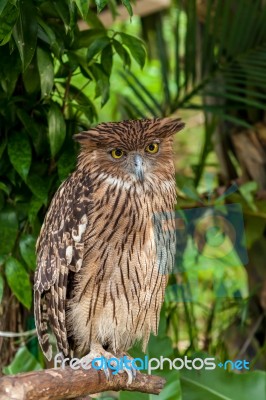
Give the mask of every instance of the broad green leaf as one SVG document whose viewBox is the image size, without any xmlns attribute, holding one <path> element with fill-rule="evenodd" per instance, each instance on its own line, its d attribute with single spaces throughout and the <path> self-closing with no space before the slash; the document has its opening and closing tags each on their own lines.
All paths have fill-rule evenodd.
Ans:
<svg viewBox="0 0 266 400">
<path fill-rule="evenodd" d="M 102 50 L 101 57 L 101 64 L 107 76 L 110 77 L 112 69 L 113 61 L 113 53 L 111 44 L 109 44 Z"/>
<path fill-rule="evenodd" d="M 96 98 L 100 96 L 101 96 L 101 105 L 102 107 L 106 103 L 109 98 L 109 90 L 110 88 L 109 77 L 108 77 L 100 64 L 94 63 L 91 67 L 91 69 L 96 81 L 96 85 L 95 96 Z"/>
<path fill-rule="evenodd" d="M 37 40 L 37 35 L 38 27 L 36 17 L 36 9 L 31 0 L 23 1 L 19 1 L 19 16 L 13 31 L 13 35 L 20 54 L 20 56 L 22 63 L 24 72 L 32 60 L 35 51 Z"/>
<path fill-rule="evenodd" d="M 110 42 L 110 41 L 109 37 L 105 36 L 104 37 L 100 37 L 95 39 L 91 45 L 89 47 L 87 53 L 87 61 L 90 62 L 93 58 L 95 56 L 103 50 Z"/>
<path fill-rule="evenodd" d="M 18 78 L 21 73 L 21 62 L 16 52 L 10 53 L 8 46 L 1 47 L 1 67 L 0 80 L 0 84 L 7 95 L 9 99 L 14 92 L 17 82 Z"/>
<path fill-rule="evenodd" d="M 122 40 L 122 43 L 127 46 L 132 56 L 135 60 L 140 66 L 142 68 L 144 67 L 146 56 L 146 52 L 143 41 L 139 39 L 134 36 L 119 32 L 119 34 Z"/>
<path fill-rule="evenodd" d="M 46 201 L 44 201 L 37 196 L 33 196 L 30 202 L 29 207 L 28 216 L 30 224 L 33 225 L 36 219 L 37 215 L 44 203 L 46 203 Z"/>
<path fill-rule="evenodd" d="M 41 129 L 40 125 L 38 125 L 34 118 L 31 118 L 28 113 L 21 109 L 17 109 L 17 115 L 24 126 L 28 133 L 31 137 L 35 150 L 38 155 L 43 151 L 43 145 L 45 138 L 44 139 L 43 129 Z"/>
<path fill-rule="evenodd" d="M 7 43 L 7 42 L 10 38 L 14 24 L 15 24 L 18 17 L 18 8 L 12 5 L 10 1 L 8 3 L 0 15 L 0 45 L 3 45 Z"/>
<path fill-rule="evenodd" d="M 24 72 L 22 76 L 23 76 L 23 80 L 26 91 L 30 94 L 38 92 L 40 88 L 40 77 L 37 64 L 37 59 L 35 54 L 31 62 L 28 67 Z"/>
<path fill-rule="evenodd" d="M 126 8 L 131 18 L 133 16 L 133 12 L 130 0 L 121 0 L 123 4 Z"/>
<path fill-rule="evenodd" d="M 115 50 L 123 62 L 123 66 L 126 67 L 126 66 L 130 67 L 131 63 L 131 60 L 128 52 L 123 46 L 120 42 L 114 39 L 113 40 L 112 42 L 115 49 Z"/>
<path fill-rule="evenodd" d="M 4 290 L 4 280 L 2 275 L 0 275 L 0 304 L 1 304 L 3 296 Z"/>
<path fill-rule="evenodd" d="M 3 373 L 7 375 L 14 375 L 23 372 L 25 372 L 41 370 L 42 368 L 41 364 L 39 363 L 28 349 L 26 346 L 23 346 L 19 348 L 12 361 L 9 365 L 3 368 Z"/>
<path fill-rule="evenodd" d="M 98 13 L 100 13 L 107 4 L 108 2 L 108 0 L 95 0 L 95 1 L 97 8 Z"/>
<path fill-rule="evenodd" d="M 35 252 L 36 238 L 29 234 L 25 234 L 20 238 L 19 245 L 20 251 L 23 259 L 26 263 L 29 268 L 34 271 L 36 267 L 36 256 Z"/>
<path fill-rule="evenodd" d="M 46 36 L 46 41 L 47 43 L 47 40 L 51 47 L 51 49 L 55 54 L 56 57 L 59 58 L 61 53 L 63 52 L 63 43 L 56 36 L 54 30 L 41 19 L 42 18 L 37 17 L 37 19 L 38 23 L 41 28 L 39 28 L 39 35 L 42 40 L 43 40 L 43 37 L 41 37 L 40 30 L 42 28 L 47 37 Z"/>
<path fill-rule="evenodd" d="M 16 213 L 13 209 L 9 208 L 6 208 L 0 211 L 0 227 L 1 225 L 0 234 L 0 255 L 6 255 L 10 253 L 12 251 L 14 244 L 16 240 L 18 225 L 17 217 Z"/>
<path fill-rule="evenodd" d="M 48 113 L 48 131 L 50 146 L 52 157 L 56 157 L 55 156 L 61 148 L 63 143 L 64 143 L 66 132 L 66 127 L 64 118 L 58 104 L 52 102 Z"/>
<path fill-rule="evenodd" d="M 36 174 L 32 173 L 28 176 L 27 183 L 28 187 L 30 188 L 32 192 L 42 203 L 42 204 L 46 204 L 47 202 L 48 196 L 48 192 L 49 188 L 46 181 L 42 178 Z"/>
<path fill-rule="evenodd" d="M 74 49 L 88 48 L 96 39 L 102 37 L 106 37 L 106 30 L 102 28 L 98 28 L 100 29 L 89 29 L 79 32 L 76 34 L 73 42 L 71 48 Z"/>
<path fill-rule="evenodd" d="M 46 51 L 39 47 L 37 49 L 37 60 L 40 77 L 41 89 L 42 98 L 50 96 L 50 94 L 52 90 L 54 82 L 54 73 L 53 62 L 50 53 L 46 52 Z"/>
<path fill-rule="evenodd" d="M 21 132 L 16 132 L 11 135 L 8 142 L 8 152 L 9 158 L 12 164 L 15 169 L 24 180 L 26 180 L 31 164 L 32 155 L 31 150 L 31 146 L 27 134 L 23 131 L 19 131 Z"/>
<path fill-rule="evenodd" d="M 183 400 L 199 400 L 203 399 L 214 400 L 240 400 L 261 399 L 265 399 L 265 392 L 266 372 L 260 371 L 249 371 L 242 374 L 230 372 L 217 368 L 214 370 L 210 371 L 202 369 L 201 371 L 195 370 L 188 371 L 184 368 L 181 372 L 181 383 Z"/>
<path fill-rule="evenodd" d="M 32 300 L 32 290 L 29 275 L 26 271 L 22 264 L 16 259 L 10 256 L 5 263 L 5 273 L 8 284 L 12 291 L 20 302 L 27 308 L 30 309 Z"/>
</svg>

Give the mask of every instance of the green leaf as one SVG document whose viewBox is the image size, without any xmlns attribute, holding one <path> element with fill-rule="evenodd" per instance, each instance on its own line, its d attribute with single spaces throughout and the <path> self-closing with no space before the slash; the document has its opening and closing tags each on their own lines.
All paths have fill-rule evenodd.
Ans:
<svg viewBox="0 0 266 400">
<path fill-rule="evenodd" d="M 37 35 L 38 27 L 36 17 L 36 10 L 31 0 L 21 0 L 19 3 L 19 16 L 13 31 L 13 35 L 20 54 L 20 56 L 22 63 L 24 72 L 32 60 L 35 51 L 37 40 Z"/>
<path fill-rule="evenodd" d="M 108 2 L 108 0 L 95 0 L 95 1 L 97 8 L 98 13 L 100 13 L 107 4 Z"/>
<path fill-rule="evenodd" d="M 70 17 L 69 8 L 67 5 L 68 1 L 67 4 L 65 1 L 57 0 L 56 1 L 54 0 L 53 3 L 54 6 L 58 14 L 62 20 L 64 24 L 65 30 L 67 33 L 70 29 Z"/>
<path fill-rule="evenodd" d="M 250 207 L 253 211 L 257 211 L 257 207 L 255 203 L 255 194 L 258 188 L 258 186 L 257 182 L 251 181 L 243 184 L 239 187 L 239 191 Z"/>
<path fill-rule="evenodd" d="M 75 38 L 71 46 L 72 49 L 79 49 L 88 47 L 98 38 L 102 37 L 106 37 L 106 30 L 102 28 L 97 28 L 99 29 L 89 29 L 79 32 L 75 35 Z"/>
<path fill-rule="evenodd" d="M 42 98 L 47 97 L 49 96 L 52 90 L 54 82 L 54 73 L 53 62 L 50 53 L 47 52 L 41 48 L 38 47 L 37 52 L 37 60 L 40 77 L 41 89 Z"/>
<path fill-rule="evenodd" d="M 56 36 L 52 28 L 45 23 L 41 18 L 37 17 L 37 20 L 40 27 L 39 30 L 39 35 L 42 40 L 44 40 L 44 38 L 43 36 L 41 37 L 40 29 L 42 28 L 46 36 L 46 43 L 47 41 L 50 45 L 52 50 L 57 58 L 60 58 L 60 56 L 63 51 L 63 44 Z"/>
<path fill-rule="evenodd" d="M 6 6 L 2 12 L 0 16 L 0 45 L 2 45 L 6 44 L 9 40 L 11 36 L 13 27 L 15 24 L 18 17 L 18 8 L 13 5 L 9 2 Z"/>
<path fill-rule="evenodd" d="M 131 18 L 133 16 L 133 12 L 130 0 L 121 0 L 123 5 L 125 6 Z"/>
<path fill-rule="evenodd" d="M 251 371 L 242 374 L 238 374 L 226 371 L 222 369 L 217 368 L 214 370 L 210 371 L 202 369 L 201 371 L 195 370 L 188 371 L 184 368 L 181 372 L 181 383 L 183 400 L 197 400 L 201 399 L 216 400 L 240 400 L 249 400 L 253 398 L 262 399 L 265 397 L 265 389 L 266 373 L 262 371 Z"/>
<path fill-rule="evenodd" d="M 27 183 L 28 187 L 29 187 L 34 195 L 40 200 L 41 200 L 42 204 L 47 204 L 48 192 L 49 189 L 46 181 L 36 174 L 32 173 L 28 176 Z"/>
<path fill-rule="evenodd" d="M 4 280 L 1 274 L 0 277 L 0 304 L 1 304 L 4 292 Z"/>
<path fill-rule="evenodd" d="M 126 67 L 126 66 L 130 67 L 131 63 L 131 60 L 128 52 L 123 46 L 121 43 L 114 39 L 113 39 L 112 43 L 117 53 L 123 62 L 123 66 Z"/>
<path fill-rule="evenodd" d="M 127 46 L 132 56 L 135 60 L 140 66 L 142 68 L 144 67 L 145 63 L 146 56 L 146 52 L 143 41 L 139 39 L 134 36 L 119 32 L 119 34 L 122 40 L 122 43 Z"/>
<path fill-rule="evenodd" d="M 23 131 L 19 132 L 16 132 L 11 135 L 8 142 L 8 152 L 9 158 L 12 164 L 15 169 L 24 180 L 26 180 L 31 164 L 32 155 L 31 150 L 31 146 L 27 134 Z"/>
<path fill-rule="evenodd" d="M 30 352 L 26 346 L 23 346 L 19 348 L 12 361 L 9 365 L 3 368 L 3 373 L 7 375 L 14 375 L 23 372 L 35 371 L 43 369 L 41 365 Z"/>
<path fill-rule="evenodd" d="M 101 29 L 105 29 L 105 28 L 99 17 L 96 15 L 94 11 L 89 8 L 88 13 L 86 20 L 90 27 L 91 26 L 92 28 Z"/>
<path fill-rule="evenodd" d="M 74 169 L 76 164 L 76 156 L 72 148 L 69 147 L 68 146 L 59 159 L 57 163 L 58 173 L 61 182 L 65 180 Z"/>
<path fill-rule="evenodd" d="M 39 155 L 43 149 L 43 143 L 45 139 L 44 138 L 43 131 L 34 119 L 29 116 L 25 111 L 21 109 L 17 109 L 17 115 L 24 126 L 28 133 L 31 137 L 36 153 Z"/>
<path fill-rule="evenodd" d="M 38 69 L 36 56 L 34 56 L 31 62 L 26 70 L 24 71 L 23 76 L 23 80 L 26 91 L 30 94 L 38 92 L 40 88 L 40 77 Z"/>
<path fill-rule="evenodd" d="M 10 253 L 11 252 L 16 240 L 18 225 L 17 217 L 16 213 L 13 209 L 9 208 L 6 208 L 0 211 L 0 227 L 1 225 L 0 234 L 0 255 L 6 255 Z"/>
<path fill-rule="evenodd" d="M 73 0 L 77 7 L 83 19 L 86 20 L 88 12 L 89 7 L 88 0 Z"/>
<path fill-rule="evenodd" d="M 36 267 L 36 256 L 35 252 L 36 238 L 29 234 L 23 234 L 19 242 L 19 246 L 21 254 L 23 259 L 26 263 L 29 268 L 34 271 Z"/>
<path fill-rule="evenodd" d="M 49 110 L 48 115 L 48 131 L 50 146 L 52 157 L 56 157 L 55 156 L 61 148 L 63 143 L 64 143 L 66 132 L 66 127 L 64 118 L 62 113 L 57 103 L 52 103 Z"/>
<path fill-rule="evenodd" d="M 22 264 L 16 259 L 10 256 L 5 263 L 5 273 L 8 284 L 12 291 L 20 302 L 28 309 L 30 309 L 32 300 L 32 289 L 29 277 L 29 274 L 25 270 Z"/>
<path fill-rule="evenodd" d="M 44 201 L 37 196 L 33 196 L 30 202 L 29 207 L 28 216 L 30 224 L 33 225 L 36 219 L 38 213 L 41 208 L 46 201 L 46 200 Z"/>
<path fill-rule="evenodd" d="M 69 97 L 74 101 L 78 103 L 77 110 L 83 112 L 90 121 L 92 121 L 97 115 L 95 107 L 92 101 L 85 95 L 83 91 L 73 85 L 70 85 L 69 90 Z M 72 102 L 72 106 L 75 107 L 75 103 Z M 62 158 L 64 155 L 63 153 Z"/>
<path fill-rule="evenodd" d="M 0 182 L 0 191 L 2 191 L 8 195 L 9 195 L 10 191 L 10 190 L 6 184 L 2 182 Z"/>
<path fill-rule="evenodd" d="M 7 4 L 9 0 L 0 0 L 0 17 Z"/>
<path fill-rule="evenodd" d="M 109 90 L 110 88 L 109 77 L 108 77 L 100 64 L 94 63 L 91 67 L 91 69 L 96 81 L 96 84 L 95 97 L 97 97 L 101 96 L 101 106 L 104 106 L 109 98 Z"/>
<path fill-rule="evenodd" d="M 110 41 L 109 37 L 105 36 L 104 37 L 100 37 L 95 39 L 91 45 L 89 47 L 87 53 L 87 62 L 90 62 L 93 58 L 96 55 L 102 51 L 110 42 Z"/>
<path fill-rule="evenodd" d="M 113 61 L 113 55 L 112 48 L 111 44 L 109 44 L 102 50 L 101 57 L 101 64 L 107 76 L 110 77 L 112 69 Z"/>
</svg>

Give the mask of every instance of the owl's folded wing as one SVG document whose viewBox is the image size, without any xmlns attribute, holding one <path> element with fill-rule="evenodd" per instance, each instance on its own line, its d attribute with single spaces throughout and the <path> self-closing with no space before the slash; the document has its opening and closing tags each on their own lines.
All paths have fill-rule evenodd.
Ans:
<svg viewBox="0 0 266 400">
<path fill-rule="evenodd" d="M 52 348 L 49 341 L 48 326 L 48 321 L 57 340 L 58 349 L 66 355 L 69 355 L 69 345 L 67 335 L 65 316 L 65 311 L 67 292 L 68 277 L 69 271 L 78 272 L 82 265 L 84 250 L 84 234 L 88 225 L 89 211 L 91 208 L 91 186 L 88 177 L 82 179 L 74 173 L 60 186 L 53 199 L 48 211 L 36 246 L 37 258 L 37 268 L 35 273 L 34 296 L 34 305 L 35 319 L 39 342 L 42 349 L 49 361 L 52 357 Z"/>
</svg>

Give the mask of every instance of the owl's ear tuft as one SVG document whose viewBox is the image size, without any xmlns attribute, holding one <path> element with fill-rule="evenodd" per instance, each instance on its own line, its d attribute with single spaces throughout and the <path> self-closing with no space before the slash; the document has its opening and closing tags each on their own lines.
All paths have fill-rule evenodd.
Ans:
<svg viewBox="0 0 266 400">
<path fill-rule="evenodd" d="M 185 124 L 180 118 L 161 118 L 159 121 L 159 127 L 158 131 L 159 136 L 164 137 L 168 137 L 178 132 L 184 128 Z"/>
<path fill-rule="evenodd" d="M 80 144 L 84 144 L 84 145 L 90 142 L 94 142 L 99 140 L 99 131 L 96 129 L 91 129 L 87 131 L 83 131 L 73 136 L 73 140 L 80 143 Z"/>
</svg>

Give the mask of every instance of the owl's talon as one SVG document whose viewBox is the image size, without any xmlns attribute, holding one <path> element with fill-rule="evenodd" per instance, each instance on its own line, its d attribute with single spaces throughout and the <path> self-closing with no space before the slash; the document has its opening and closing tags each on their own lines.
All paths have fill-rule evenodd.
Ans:
<svg viewBox="0 0 266 400">
<path fill-rule="evenodd" d="M 125 372 L 127 373 L 128 377 L 127 385 L 130 385 L 135 379 L 137 374 L 137 370 L 136 369 L 131 367 L 131 368 L 124 366 L 123 365 L 123 370 L 122 368 L 119 372 L 119 374 L 121 374 Z"/>
</svg>

